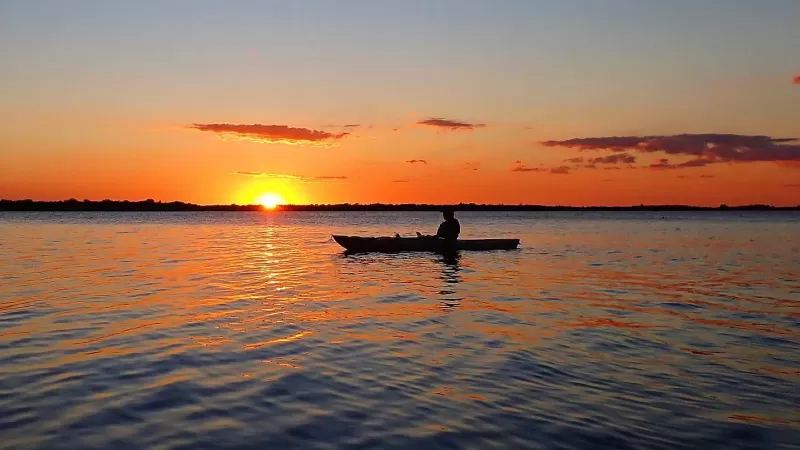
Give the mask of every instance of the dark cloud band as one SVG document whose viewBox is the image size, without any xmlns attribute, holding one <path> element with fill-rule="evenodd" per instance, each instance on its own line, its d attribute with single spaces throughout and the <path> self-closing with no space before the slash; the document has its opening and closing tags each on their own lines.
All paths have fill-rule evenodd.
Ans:
<svg viewBox="0 0 800 450">
<path fill-rule="evenodd" d="M 346 132 L 340 133 L 333 133 L 305 128 L 292 127 L 284 125 L 238 124 L 221 123 L 215 124 L 199 124 L 195 123 L 188 127 L 196 130 L 214 133 L 224 137 L 228 137 L 262 143 L 306 144 L 330 144 L 350 134 Z"/>
<path fill-rule="evenodd" d="M 476 124 L 441 118 L 429 118 L 417 122 L 418 125 L 422 125 L 454 130 L 472 130 L 476 128 L 481 128 L 487 126 L 484 124 Z"/>
<path fill-rule="evenodd" d="M 682 135 L 601 137 L 580 138 L 558 141 L 554 140 L 541 142 L 543 146 L 573 148 L 583 151 L 596 150 L 606 150 L 614 152 L 624 152 L 633 151 L 643 153 L 653 153 L 660 152 L 669 155 L 691 156 L 692 160 L 672 165 L 667 159 L 650 166 L 652 168 L 672 168 L 701 167 L 709 164 L 733 162 L 772 162 L 783 163 L 800 161 L 800 145 L 791 143 L 798 140 L 794 138 L 774 138 L 767 136 L 755 136 L 728 134 L 680 134 Z M 610 163 L 634 163 L 635 157 L 625 153 L 600 158 L 588 159 L 591 164 Z"/>
<path fill-rule="evenodd" d="M 561 166 L 548 168 L 544 167 L 530 167 L 526 165 L 520 161 L 516 161 L 516 165 L 512 170 L 512 172 L 535 172 L 555 174 L 570 174 L 571 170 L 569 166 Z"/>
</svg>

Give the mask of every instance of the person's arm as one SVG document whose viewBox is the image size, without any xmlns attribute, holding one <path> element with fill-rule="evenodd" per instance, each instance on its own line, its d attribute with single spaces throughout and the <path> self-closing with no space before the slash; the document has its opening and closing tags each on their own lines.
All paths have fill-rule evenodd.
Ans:
<svg viewBox="0 0 800 450">
<path fill-rule="evenodd" d="M 446 237 L 445 223 L 443 222 L 444 223 L 440 224 L 435 235 L 435 237 L 447 238 Z"/>
</svg>

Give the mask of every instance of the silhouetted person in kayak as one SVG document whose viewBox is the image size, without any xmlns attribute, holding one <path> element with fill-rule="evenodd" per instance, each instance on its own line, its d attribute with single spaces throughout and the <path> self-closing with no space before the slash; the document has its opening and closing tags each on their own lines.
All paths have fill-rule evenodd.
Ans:
<svg viewBox="0 0 800 450">
<path fill-rule="evenodd" d="M 435 236 L 424 236 L 417 232 L 418 237 L 432 237 L 445 239 L 449 241 L 456 241 L 460 233 L 460 223 L 454 216 L 454 212 L 451 210 L 445 210 L 443 213 L 444 221 L 440 225 Z"/>
<path fill-rule="evenodd" d="M 460 223 L 454 216 L 454 212 L 451 210 L 443 211 L 444 222 L 441 223 L 437 231 L 436 237 L 452 240 L 456 240 L 460 233 Z"/>
</svg>

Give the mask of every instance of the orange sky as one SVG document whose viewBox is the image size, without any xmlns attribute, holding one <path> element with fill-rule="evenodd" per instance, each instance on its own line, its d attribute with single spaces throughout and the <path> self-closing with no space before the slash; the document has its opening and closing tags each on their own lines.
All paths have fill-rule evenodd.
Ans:
<svg viewBox="0 0 800 450">
<path fill-rule="evenodd" d="M 615 154 L 609 151 L 579 151 L 574 149 L 545 147 L 535 141 L 538 133 L 525 129 L 492 131 L 489 126 L 469 131 L 429 130 L 417 124 L 397 131 L 376 128 L 354 131 L 324 148 L 313 142 L 267 144 L 241 140 L 225 140 L 213 133 L 176 128 L 127 130 L 133 143 L 115 146 L 115 152 L 104 151 L 102 147 L 63 142 L 50 136 L 17 143 L 27 151 L 4 156 L 5 174 L 0 186 L 3 198 L 62 199 L 66 198 L 179 200 L 203 203 L 256 203 L 264 193 L 277 193 L 288 203 L 379 202 L 449 202 L 625 205 L 642 203 L 739 204 L 767 202 L 780 205 L 798 204 L 798 168 L 769 162 L 727 162 L 698 167 L 656 170 L 646 167 L 660 160 L 665 154 L 626 152 L 638 159 L 635 165 L 609 164 L 588 168 L 564 160 L 577 157 L 592 158 Z M 49 151 L 47 140 L 53 139 L 59 151 Z M 551 173 L 551 169 L 566 166 L 569 173 Z M 160 142 L 168 143 L 170 151 L 158 149 Z M 135 142 L 144 135 L 153 141 Z M 669 158 L 676 163 L 690 158 Z M 532 171 L 514 171 L 518 166 Z M 526 151 L 513 151 L 518 145 Z M 494 154 L 483 149 L 495 148 Z"/>
<path fill-rule="evenodd" d="M 502 5 L 461 4 L 457 10 L 427 10 L 423 3 L 338 5 L 321 2 L 276 9 L 260 5 L 203 5 L 189 10 L 154 2 L 138 7 L 89 2 L 73 6 L 0 5 L 0 55 L 6 68 L 0 88 L 0 198 L 174 200 L 205 204 L 256 203 L 265 194 L 279 194 L 287 203 L 456 202 L 584 205 L 677 204 L 800 204 L 800 142 L 783 139 L 800 137 L 800 87 L 792 81 L 800 70 L 792 61 L 800 33 L 789 19 L 800 7 L 788 1 L 754 15 L 751 6 L 724 3 L 692 9 L 652 5 L 606 6 L 581 13 L 552 3 L 533 0 Z M 581 28 L 562 26 L 579 21 Z"/>
</svg>

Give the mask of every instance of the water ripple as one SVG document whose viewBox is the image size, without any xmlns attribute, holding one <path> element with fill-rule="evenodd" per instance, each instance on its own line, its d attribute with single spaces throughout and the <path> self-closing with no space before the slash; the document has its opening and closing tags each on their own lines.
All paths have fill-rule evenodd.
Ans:
<svg viewBox="0 0 800 450">
<path fill-rule="evenodd" d="M 0 448 L 460 448 L 793 448 L 800 440 L 799 392 L 800 354 L 800 239 L 797 215 L 678 214 L 663 222 L 645 214 L 463 214 L 466 235 L 521 237 L 524 246 L 518 251 L 463 254 L 454 259 L 425 254 L 344 256 L 329 238 L 331 233 L 394 234 L 436 225 L 438 217 L 424 213 L 148 214 L 0 213 Z"/>
</svg>

